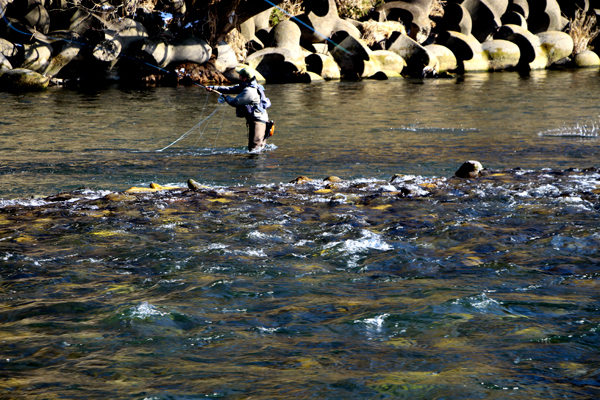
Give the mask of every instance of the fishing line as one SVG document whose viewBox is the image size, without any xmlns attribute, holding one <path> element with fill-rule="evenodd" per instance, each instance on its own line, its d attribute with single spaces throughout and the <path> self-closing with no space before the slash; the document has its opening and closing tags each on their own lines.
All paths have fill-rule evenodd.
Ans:
<svg viewBox="0 0 600 400">
<path fill-rule="evenodd" d="M 221 123 L 216 136 L 214 145 L 209 142 L 204 136 L 204 133 L 208 127 L 208 122 L 205 126 L 203 131 L 199 129 L 199 133 L 200 134 L 198 138 L 192 147 L 195 147 L 202 138 L 208 145 L 212 147 L 216 147 L 218 137 L 222 128 L 225 115 L 225 108 L 223 108 L 222 119 Z M 208 94 L 207 96 L 207 103 L 208 101 Z M 206 102 L 204 107 L 206 107 Z M 204 112 L 204 108 L 202 112 L 203 113 Z"/>
<path fill-rule="evenodd" d="M 224 104 L 219 104 L 212 113 L 205 118 L 201 120 L 198 124 L 191 128 L 191 129 L 176 140 L 167 146 L 161 149 L 157 150 L 157 152 L 161 152 L 166 149 L 172 146 L 186 137 L 197 128 L 201 127 L 202 124 L 210 119 L 218 110 L 224 106 Z"/>
<path fill-rule="evenodd" d="M 205 100 L 205 103 L 201 111 L 200 120 L 202 120 L 203 115 L 208 103 L 208 97 L 209 99 L 208 93 Z M 200 135 L 192 147 L 195 147 L 198 142 L 202 137 L 203 139 L 203 132 L 199 130 Z M 204 139 L 205 141 L 207 140 L 205 139 Z"/>
</svg>

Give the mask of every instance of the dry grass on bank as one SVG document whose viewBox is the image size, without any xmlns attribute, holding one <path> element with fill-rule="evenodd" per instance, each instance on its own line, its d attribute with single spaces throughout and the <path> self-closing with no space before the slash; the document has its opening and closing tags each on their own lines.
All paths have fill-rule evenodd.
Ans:
<svg viewBox="0 0 600 400">
<path fill-rule="evenodd" d="M 444 13 L 444 8 L 446 4 L 446 1 L 438 0 L 434 0 L 432 4 L 432 5 L 429 16 L 432 17 L 443 17 Z"/>
<path fill-rule="evenodd" d="M 384 0 L 336 0 L 336 4 L 338 9 L 338 13 L 341 18 L 359 19 L 364 16 L 368 14 L 370 10 L 378 5 L 383 4 Z"/>
<path fill-rule="evenodd" d="M 246 57 L 248 52 L 246 46 L 247 41 L 243 35 L 242 35 L 238 29 L 233 29 L 226 35 L 225 40 L 230 46 L 235 53 L 237 58 L 238 62 L 243 63 Z"/>
<path fill-rule="evenodd" d="M 361 28 L 362 34 L 362 38 L 370 48 L 372 47 L 377 43 L 389 38 L 393 32 L 398 31 L 407 34 L 404 25 L 399 22 L 395 21 L 378 22 L 371 20 L 363 23 Z"/>
<path fill-rule="evenodd" d="M 285 11 L 283 12 L 278 9 L 279 8 L 274 8 L 271 14 L 269 22 L 271 26 L 275 26 L 280 22 L 287 20 L 294 16 L 298 15 L 304 12 L 303 0 L 284 0 L 286 1 L 278 6 L 278 7 Z"/>
<path fill-rule="evenodd" d="M 574 44 L 574 48 L 571 55 L 574 56 L 588 49 L 592 48 L 590 44 L 600 33 L 600 29 L 596 25 L 596 17 L 593 15 L 588 15 L 580 8 L 576 13 L 574 18 L 570 20 L 570 25 L 567 32 L 573 40 Z"/>
</svg>

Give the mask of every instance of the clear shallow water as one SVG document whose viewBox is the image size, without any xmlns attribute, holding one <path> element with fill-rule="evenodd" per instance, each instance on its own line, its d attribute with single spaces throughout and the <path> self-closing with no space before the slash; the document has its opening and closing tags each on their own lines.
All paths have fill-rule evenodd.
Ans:
<svg viewBox="0 0 600 400">
<path fill-rule="evenodd" d="M 155 152 L 176 140 L 198 122 L 207 96 L 193 87 L 82 93 L 60 90 L 18 96 L 1 94 L 0 133 L 2 140 L 0 231 L 0 389 L 10 398 L 121 398 L 125 399 L 268 398 L 542 399 L 555 398 L 590 399 L 599 395 L 599 310 L 600 181 L 596 111 L 597 71 L 544 71 L 525 77 L 510 73 L 473 75 L 457 80 L 338 83 L 268 86 L 278 127 L 271 151 L 254 156 L 243 152 L 243 124 L 231 119 L 232 109 L 214 115 L 201 143 L 192 134 L 163 152 Z M 127 194 L 119 191 L 152 183 L 184 185 L 189 177 L 208 186 L 198 191 L 180 190 Z M 473 181 L 450 178 L 466 159 L 477 159 L 492 171 Z M 300 174 L 318 179 L 301 184 L 287 184 Z M 330 174 L 343 178 L 341 182 L 322 182 Z M 91 188 L 55 196 L 59 192 L 84 186 Z"/>
</svg>

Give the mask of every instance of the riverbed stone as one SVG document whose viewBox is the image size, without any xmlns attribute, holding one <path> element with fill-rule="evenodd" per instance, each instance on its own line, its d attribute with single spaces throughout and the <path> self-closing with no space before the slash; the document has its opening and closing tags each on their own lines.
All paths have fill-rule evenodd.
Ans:
<svg viewBox="0 0 600 400">
<path fill-rule="evenodd" d="M 305 176 L 298 176 L 298 177 L 291 181 L 290 182 L 290 183 L 295 184 L 303 184 L 311 181 L 314 180 Z"/>
<path fill-rule="evenodd" d="M 579 53 L 574 57 L 574 64 L 578 67 L 584 68 L 591 67 L 596 67 L 600 66 L 600 57 L 594 52 L 590 50 L 586 50 Z"/>
<path fill-rule="evenodd" d="M 0 81 L 0 89 L 10 91 L 21 92 L 34 91 L 38 91 L 46 89 L 49 83 L 50 78 L 29 69 L 17 68 L 16 69 L 6 70 L 1 70 Z"/>
<path fill-rule="evenodd" d="M 459 178 L 475 178 L 479 176 L 483 170 L 483 166 L 480 162 L 473 160 L 468 160 L 455 172 L 455 176 Z"/>
</svg>

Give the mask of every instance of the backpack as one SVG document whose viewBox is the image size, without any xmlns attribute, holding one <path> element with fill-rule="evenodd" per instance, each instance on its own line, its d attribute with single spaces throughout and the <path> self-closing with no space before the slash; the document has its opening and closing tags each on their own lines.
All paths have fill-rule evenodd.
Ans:
<svg viewBox="0 0 600 400">
<path fill-rule="evenodd" d="M 260 102 L 258 107 L 259 111 L 264 112 L 271 106 L 271 102 L 269 98 L 265 95 L 264 87 L 261 85 L 256 83 L 249 86 L 254 87 L 258 90 L 260 97 Z"/>
</svg>

